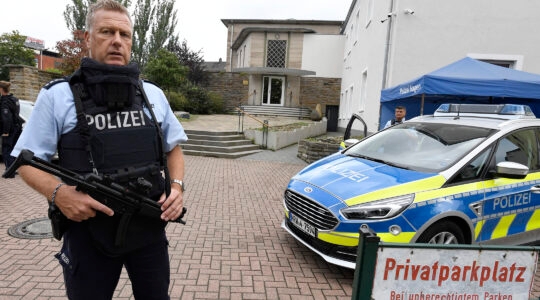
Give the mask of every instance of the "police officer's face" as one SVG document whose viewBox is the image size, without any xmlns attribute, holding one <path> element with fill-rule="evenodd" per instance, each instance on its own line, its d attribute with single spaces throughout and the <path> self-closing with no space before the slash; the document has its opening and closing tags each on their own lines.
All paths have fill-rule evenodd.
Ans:
<svg viewBox="0 0 540 300">
<path fill-rule="evenodd" d="M 126 65 L 129 63 L 132 44 L 132 30 L 130 20 L 128 16 L 120 12 L 104 10 L 99 10 L 95 12 L 93 26 L 90 31 L 85 32 L 85 38 L 89 51 L 90 58 L 102 63 L 114 65 Z"/>
<path fill-rule="evenodd" d="M 400 121 L 404 118 L 406 113 L 404 109 L 396 109 L 395 112 L 395 119 L 399 121 Z"/>
</svg>

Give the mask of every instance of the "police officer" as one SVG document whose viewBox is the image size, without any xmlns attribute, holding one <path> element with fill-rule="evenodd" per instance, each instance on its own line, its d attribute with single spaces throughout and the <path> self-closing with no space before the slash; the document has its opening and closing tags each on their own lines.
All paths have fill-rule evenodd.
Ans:
<svg viewBox="0 0 540 300">
<path fill-rule="evenodd" d="M 387 122 L 384 127 L 385 128 L 387 128 L 394 125 L 403 123 L 405 120 L 406 112 L 406 108 L 403 106 L 396 106 L 395 111 L 395 117 Z"/>
<path fill-rule="evenodd" d="M 135 299 L 168 299 L 170 272 L 167 238 L 165 234 L 166 221 L 177 219 L 181 215 L 183 203 L 184 158 L 179 144 L 187 140 L 184 130 L 174 115 L 162 90 L 150 83 L 138 81 L 139 73 L 137 66 L 129 63 L 132 43 L 133 24 L 125 7 L 113 0 L 100 0 L 89 7 L 86 22 L 85 40 L 89 49 L 89 58 L 84 58 L 79 69 L 67 79 L 54 81 L 43 88 L 39 93 L 34 110 L 12 154 L 16 157 L 22 149 L 29 149 L 39 158 L 50 160 L 58 148 L 59 164 L 76 172 L 120 175 L 132 169 L 139 169 L 138 177 L 151 184 L 151 188 L 136 190 L 156 200 L 162 207 L 161 221 L 134 214 L 127 223 L 123 213 L 114 211 L 89 195 L 78 191 L 68 183 L 59 182 L 57 178 L 30 166 L 19 167 L 19 173 L 25 182 L 53 202 L 69 220 L 69 226 L 63 237 L 63 247 L 56 256 L 63 268 L 66 291 L 69 299 L 111 299 L 123 267 L 128 271 Z M 118 176 L 120 184 L 132 184 L 130 176 Z M 169 186 L 170 194 L 164 192 Z"/>
<path fill-rule="evenodd" d="M 6 168 L 7 169 L 13 162 L 15 158 L 10 155 L 21 133 L 22 129 L 22 121 L 19 116 L 20 110 L 19 100 L 10 93 L 10 89 L 11 83 L 6 81 L 0 81 L 0 109 L 2 124 L 0 124 L 2 129 L 2 155 Z"/>
</svg>

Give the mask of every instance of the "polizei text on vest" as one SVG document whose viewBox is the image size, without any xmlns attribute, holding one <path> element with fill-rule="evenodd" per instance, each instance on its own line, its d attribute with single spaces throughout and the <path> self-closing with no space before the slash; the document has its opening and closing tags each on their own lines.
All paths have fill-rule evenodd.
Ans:
<svg viewBox="0 0 540 300">
<path fill-rule="evenodd" d="M 124 111 L 112 113 L 99 114 L 93 115 L 86 115 L 87 120 L 89 126 L 94 126 L 98 130 L 112 129 L 134 127 L 138 127 L 146 125 L 143 110 L 137 111 Z"/>
</svg>

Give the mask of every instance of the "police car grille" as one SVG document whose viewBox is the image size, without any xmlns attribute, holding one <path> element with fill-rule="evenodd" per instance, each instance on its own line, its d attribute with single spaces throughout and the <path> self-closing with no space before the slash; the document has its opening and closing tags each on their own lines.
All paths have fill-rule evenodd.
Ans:
<svg viewBox="0 0 540 300">
<path fill-rule="evenodd" d="M 319 230 L 329 230 L 333 228 L 338 224 L 338 220 L 329 210 L 313 201 L 306 198 L 290 191 L 286 191 L 285 196 L 285 203 L 290 212 L 308 222 Z"/>
</svg>

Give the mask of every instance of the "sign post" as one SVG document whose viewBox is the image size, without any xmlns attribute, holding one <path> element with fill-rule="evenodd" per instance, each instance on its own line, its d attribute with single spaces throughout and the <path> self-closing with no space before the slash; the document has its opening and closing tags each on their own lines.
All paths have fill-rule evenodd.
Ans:
<svg viewBox="0 0 540 300">
<path fill-rule="evenodd" d="M 357 259 L 354 277 L 352 299 L 355 300 L 371 299 L 373 283 L 373 279 L 378 248 L 379 246 L 380 238 L 373 232 L 365 228 L 360 228 L 360 236 L 357 254 Z"/>
</svg>

